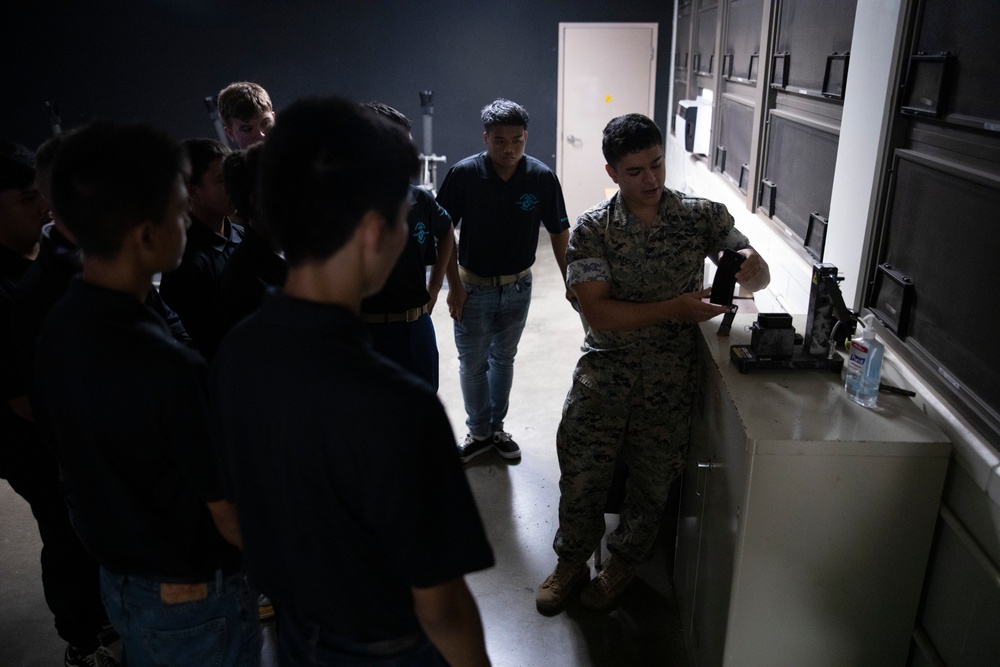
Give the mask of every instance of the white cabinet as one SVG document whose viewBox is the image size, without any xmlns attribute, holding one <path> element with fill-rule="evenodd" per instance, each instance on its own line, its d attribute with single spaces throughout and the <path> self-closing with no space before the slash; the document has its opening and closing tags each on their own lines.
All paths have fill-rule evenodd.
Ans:
<svg viewBox="0 0 1000 667">
<path fill-rule="evenodd" d="M 738 316 L 729 337 L 717 337 L 718 321 L 701 324 L 701 383 L 695 407 L 690 458 L 683 485 L 674 576 L 692 665 L 737 667 L 903 665 L 907 655 L 950 452 L 946 438 L 906 396 L 881 394 L 877 409 L 865 409 L 846 398 L 840 375 L 826 370 L 739 371 L 729 360 L 729 345 L 748 344 L 752 315 Z M 796 318 L 795 327 L 801 332 L 804 318 Z"/>
</svg>

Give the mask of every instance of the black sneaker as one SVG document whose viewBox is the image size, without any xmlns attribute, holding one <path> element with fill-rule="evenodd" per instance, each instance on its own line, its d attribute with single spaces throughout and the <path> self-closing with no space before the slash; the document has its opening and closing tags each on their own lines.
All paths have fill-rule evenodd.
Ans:
<svg viewBox="0 0 1000 667">
<path fill-rule="evenodd" d="M 462 463 L 466 463 L 475 457 L 491 449 L 494 443 L 492 437 L 487 437 L 481 440 L 474 438 L 471 434 L 467 434 L 463 442 L 458 445 L 458 450 L 459 458 Z"/>
<path fill-rule="evenodd" d="M 119 667 L 119 663 L 116 659 L 113 652 L 108 648 L 103 646 L 99 646 L 92 652 L 87 652 L 87 649 L 80 650 L 68 644 L 64 656 L 64 663 L 65 667 Z"/>
<path fill-rule="evenodd" d="M 503 458 L 510 459 L 516 459 L 521 457 L 521 452 L 519 446 L 512 438 L 511 434 L 503 431 L 498 431 L 493 433 L 492 438 L 492 443 Z"/>
</svg>

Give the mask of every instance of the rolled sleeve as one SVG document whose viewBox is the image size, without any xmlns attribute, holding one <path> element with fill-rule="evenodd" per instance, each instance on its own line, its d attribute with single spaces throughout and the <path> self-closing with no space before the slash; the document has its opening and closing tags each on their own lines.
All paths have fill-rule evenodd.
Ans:
<svg viewBox="0 0 1000 667">
<path fill-rule="evenodd" d="M 566 282 L 568 287 L 587 282 L 599 281 L 610 282 L 612 278 L 607 256 L 604 230 L 608 223 L 609 212 L 605 203 L 581 215 L 571 233 L 566 252 L 567 270 Z"/>
<path fill-rule="evenodd" d="M 567 286 L 571 288 L 577 284 L 600 281 L 607 282 L 611 281 L 610 269 L 606 260 L 594 257 L 594 258 L 579 259 L 567 265 Z"/>
</svg>

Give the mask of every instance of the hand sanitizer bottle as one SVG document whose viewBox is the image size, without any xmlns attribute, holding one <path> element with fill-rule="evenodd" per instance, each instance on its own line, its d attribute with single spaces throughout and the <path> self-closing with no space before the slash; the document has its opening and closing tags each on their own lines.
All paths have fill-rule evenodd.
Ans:
<svg viewBox="0 0 1000 667">
<path fill-rule="evenodd" d="M 870 321 L 865 324 L 863 334 L 854 338 L 851 343 L 845 386 L 845 390 L 849 398 L 861 405 L 867 407 L 876 407 L 879 389 L 881 368 L 884 352 L 884 345 L 875 338 L 875 331 Z"/>
</svg>

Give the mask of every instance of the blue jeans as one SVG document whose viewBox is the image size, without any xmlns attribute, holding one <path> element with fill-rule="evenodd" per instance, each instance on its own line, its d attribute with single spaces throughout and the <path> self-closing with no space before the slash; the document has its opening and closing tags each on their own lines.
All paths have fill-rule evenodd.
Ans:
<svg viewBox="0 0 1000 667">
<path fill-rule="evenodd" d="M 518 344 L 525 325 L 531 296 L 532 277 L 530 273 L 523 278 L 513 283 L 499 287 L 482 286 L 463 283 L 468 295 L 463 308 L 461 321 L 454 322 L 455 338 L 460 364 L 460 383 L 463 395 L 469 433 L 475 436 L 485 436 L 503 429 L 503 422 L 509 408 L 509 395 L 513 379 L 513 366 Z"/>
<path fill-rule="evenodd" d="M 219 571 L 214 581 L 208 582 L 207 597 L 199 600 L 169 604 L 161 599 L 160 582 L 139 576 L 112 573 L 101 567 L 102 595 L 110 621 L 122 639 L 125 664 L 131 667 L 199 666 L 204 667 L 256 666 L 260 664 L 262 638 L 256 594 L 252 592 L 241 574 L 224 577 Z"/>
<path fill-rule="evenodd" d="M 437 391 L 439 383 L 439 357 L 435 333 L 430 313 L 425 313 L 414 322 L 395 322 L 366 324 L 367 329 L 370 333 L 373 346 L 375 350 L 423 379 Z"/>
</svg>

